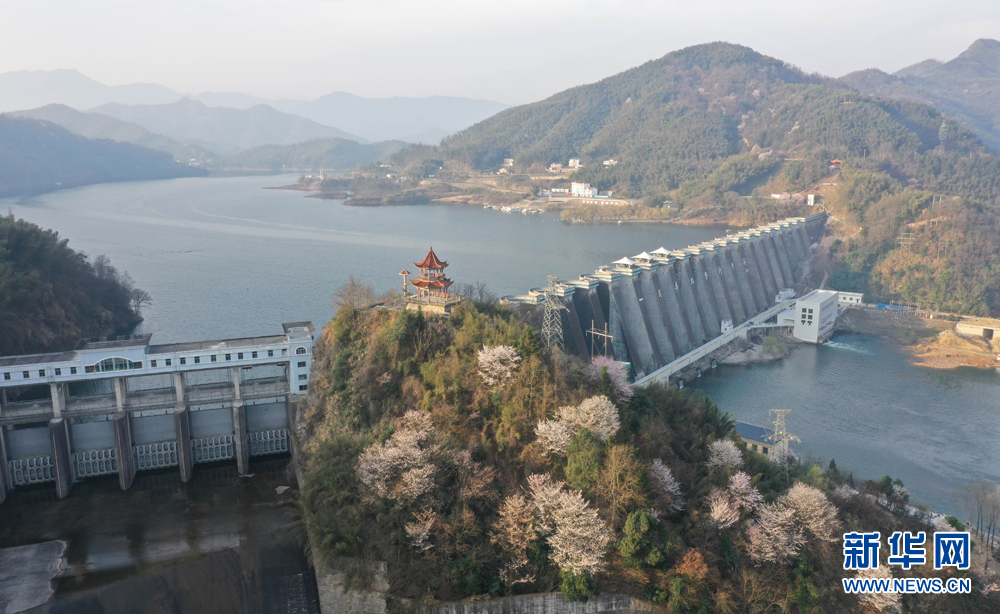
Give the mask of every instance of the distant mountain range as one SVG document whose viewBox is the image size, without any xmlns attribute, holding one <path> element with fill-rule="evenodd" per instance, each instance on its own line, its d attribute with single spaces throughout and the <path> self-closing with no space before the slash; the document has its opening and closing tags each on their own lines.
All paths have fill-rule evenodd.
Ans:
<svg viewBox="0 0 1000 614">
<path fill-rule="evenodd" d="M 128 122 L 100 113 L 89 113 L 81 112 L 61 104 L 51 104 L 36 109 L 14 112 L 8 115 L 50 121 L 78 135 L 93 139 L 109 139 L 120 142 L 138 145 L 171 154 L 176 160 L 185 164 L 196 163 L 202 166 L 213 166 L 218 163 L 220 156 L 199 146 L 188 143 L 182 143 L 163 135 L 153 133 L 138 124 Z"/>
<path fill-rule="evenodd" d="M 859 91 L 878 96 L 926 103 L 977 132 L 981 139 L 995 150 L 1000 151 L 1000 42 L 989 39 L 976 40 L 965 52 L 950 61 L 927 60 L 891 74 L 875 69 L 854 72 L 842 78 L 842 82 Z"/>
<path fill-rule="evenodd" d="M 182 94 L 158 84 L 105 85 L 74 70 L 47 71 L 17 71 L 0 74 L 0 112 L 19 111 L 59 103 L 81 111 L 92 109 L 142 125 L 148 129 L 182 141 L 167 131 L 155 128 L 125 116 L 139 117 L 151 111 L 134 111 L 115 110 L 107 105 L 151 106 L 170 105 L 189 98 L 208 106 L 247 110 L 260 105 L 266 105 L 283 113 L 296 115 L 329 128 L 336 128 L 339 134 L 314 133 L 305 138 L 338 137 L 364 141 L 397 140 L 435 144 L 443 137 L 488 117 L 507 106 L 496 102 L 457 97 L 436 96 L 425 98 L 398 97 L 383 99 L 366 98 L 337 91 L 312 101 L 288 100 L 269 100 L 238 93 L 204 93 L 196 96 Z M 195 141 L 208 142 L 213 140 L 199 135 Z M 258 120 L 266 113 L 258 110 Z M 285 126 L 292 130 L 287 118 Z"/>
<path fill-rule="evenodd" d="M 184 98 L 176 102 L 158 105 L 129 105 L 110 103 L 97 107 L 93 111 L 141 126 L 146 129 L 178 141 L 197 145 L 225 156 L 242 150 L 267 144 L 286 145 L 317 138 L 342 138 L 361 142 L 365 139 L 296 115 L 285 113 L 263 104 L 243 109 L 211 107 L 189 98 Z"/>
<path fill-rule="evenodd" d="M 385 141 L 369 144 L 362 144 L 355 141 L 339 138 L 317 139 L 290 145 L 265 145 L 240 152 L 223 160 L 222 164 L 223 168 L 233 168 L 259 170 L 308 169 L 344 169 L 366 164 L 379 160 L 409 145 L 401 141 Z"/>
<path fill-rule="evenodd" d="M 202 169 L 179 164 L 168 154 L 132 144 L 103 139 L 87 139 L 51 122 L 35 119 L 14 117 L 0 114 L 0 197 L 6 197 L 42 193 L 58 189 L 103 182 L 160 179 L 203 175 L 208 173 Z"/>
</svg>

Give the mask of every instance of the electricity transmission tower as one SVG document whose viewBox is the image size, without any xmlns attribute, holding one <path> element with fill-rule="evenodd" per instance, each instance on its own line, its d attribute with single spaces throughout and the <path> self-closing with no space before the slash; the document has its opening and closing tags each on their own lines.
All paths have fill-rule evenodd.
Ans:
<svg viewBox="0 0 1000 614">
<path fill-rule="evenodd" d="M 558 347 L 560 351 L 564 351 L 562 316 L 560 312 L 567 309 L 555 292 L 558 285 L 558 278 L 554 276 L 547 276 L 548 284 L 545 290 L 544 309 L 542 329 L 542 336 L 545 346 L 549 348 Z"/>
<path fill-rule="evenodd" d="M 802 442 L 797 436 L 788 433 L 786 429 L 786 415 L 792 410 L 784 409 L 770 409 L 769 414 L 775 414 L 772 452 L 774 455 L 774 459 L 781 463 L 786 477 L 786 485 L 789 481 L 788 468 L 789 458 L 789 444 L 791 441 Z"/>
<path fill-rule="evenodd" d="M 902 232 L 897 239 L 897 244 L 903 247 L 908 251 L 913 251 L 909 248 L 914 244 L 915 240 L 914 233 L 910 232 Z"/>
</svg>

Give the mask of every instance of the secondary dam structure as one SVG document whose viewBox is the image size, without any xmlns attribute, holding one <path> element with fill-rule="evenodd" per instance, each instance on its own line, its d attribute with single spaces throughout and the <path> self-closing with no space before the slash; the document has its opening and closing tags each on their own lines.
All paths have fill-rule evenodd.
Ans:
<svg viewBox="0 0 1000 614">
<path fill-rule="evenodd" d="M 68 495 L 75 480 L 116 473 L 122 490 L 130 487 L 137 471 L 176 467 L 183 482 L 191 480 L 193 464 L 235 460 L 239 473 L 247 474 L 250 457 L 289 452 L 290 407 L 308 391 L 315 333 L 312 322 L 283 323 L 283 334 L 266 336 L 150 346 L 151 334 L 81 341 L 73 351 L 0 358 L 0 504 L 14 487 L 53 482 L 59 499 Z"/>
<path fill-rule="evenodd" d="M 619 361 L 631 363 L 637 383 L 728 334 L 742 325 L 774 316 L 795 293 L 784 291 L 796 287 L 801 266 L 809 261 L 812 246 L 823 236 L 827 213 L 801 218 L 791 218 L 732 234 L 725 237 L 676 250 L 658 249 L 620 260 L 573 280 L 560 280 L 549 287 L 533 289 L 528 295 L 505 297 L 512 303 L 540 304 L 554 294 L 563 304 L 563 341 L 566 352 L 586 356 L 606 353 Z"/>
</svg>

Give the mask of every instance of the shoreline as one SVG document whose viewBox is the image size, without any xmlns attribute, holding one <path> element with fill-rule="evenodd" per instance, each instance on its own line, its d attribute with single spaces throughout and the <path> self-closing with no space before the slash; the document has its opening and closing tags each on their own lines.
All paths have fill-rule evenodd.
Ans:
<svg viewBox="0 0 1000 614">
<path fill-rule="evenodd" d="M 897 345 L 907 356 L 911 365 L 935 369 L 973 368 L 986 370 L 1000 368 L 999 353 L 988 340 L 965 336 L 955 332 L 955 322 L 950 320 L 924 318 L 868 309 L 849 308 L 842 313 L 835 329 L 839 332 L 867 334 Z"/>
</svg>

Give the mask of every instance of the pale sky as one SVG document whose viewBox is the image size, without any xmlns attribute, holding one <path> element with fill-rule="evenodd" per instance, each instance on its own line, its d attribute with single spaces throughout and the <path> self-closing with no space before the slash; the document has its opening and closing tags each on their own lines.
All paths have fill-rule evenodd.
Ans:
<svg viewBox="0 0 1000 614">
<path fill-rule="evenodd" d="M 336 90 L 372 97 L 450 95 L 489 99 L 512 104 L 535 101 L 572 86 L 595 81 L 689 45 L 721 40 L 743 44 L 809 71 L 838 77 L 854 70 L 875 67 L 891 72 L 928 58 L 950 60 L 978 38 L 1000 38 L 1000 3 L 996 0 L 660 0 L 550 0 L 287 0 L 283 2 L 256 0 L 0 0 L 0 71 L 73 68 L 108 85 L 155 81 L 183 93 L 238 91 L 262 97 L 311 99 Z"/>
</svg>

